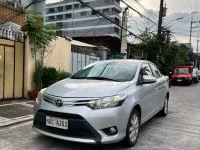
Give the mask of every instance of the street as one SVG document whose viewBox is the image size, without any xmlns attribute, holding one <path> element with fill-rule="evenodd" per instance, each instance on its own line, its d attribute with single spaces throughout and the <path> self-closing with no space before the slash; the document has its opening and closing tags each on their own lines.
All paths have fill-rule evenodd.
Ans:
<svg viewBox="0 0 200 150">
<path fill-rule="evenodd" d="M 135 147 L 127 149 L 138 150 L 199 150 L 200 148 L 200 91 L 200 84 L 194 84 L 191 86 L 174 86 L 170 89 L 171 93 L 169 104 L 169 112 L 168 117 L 164 118 L 157 116 L 154 117 L 142 126 L 141 128 L 138 142 Z M 3 150 L 67 150 L 81 150 L 98 149 L 111 150 L 109 149 L 118 150 L 127 150 L 122 144 L 116 144 L 100 146 L 94 145 L 90 145 L 75 143 L 68 142 L 47 137 L 36 133 L 32 131 L 31 127 L 32 125 L 32 121 L 28 121 L 20 124 L 7 127 L 0 129 L 0 149 Z"/>
</svg>

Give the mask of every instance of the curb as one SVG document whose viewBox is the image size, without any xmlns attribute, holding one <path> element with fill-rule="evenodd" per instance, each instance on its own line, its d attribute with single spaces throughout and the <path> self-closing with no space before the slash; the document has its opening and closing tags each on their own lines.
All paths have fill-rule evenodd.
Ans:
<svg viewBox="0 0 200 150">
<path fill-rule="evenodd" d="M 7 121 L 2 123 L 1 121 L 0 123 L 0 129 L 6 127 L 7 127 L 18 124 L 26 122 L 33 120 L 33 115 L 28 115 L 26 116 L 20 117 L 12 119 L 10 119 Z"/>
</svg>

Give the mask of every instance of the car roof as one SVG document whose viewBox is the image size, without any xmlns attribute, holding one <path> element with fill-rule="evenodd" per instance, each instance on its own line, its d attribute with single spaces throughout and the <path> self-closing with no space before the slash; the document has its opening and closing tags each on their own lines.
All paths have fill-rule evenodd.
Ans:
<svg viewBox="0 0 200 150">
<path fill-rule="evenodd" d="M 99 63 L 104 62 L 130 62 L 137 63 L 148 62 L 150 61 L 143 60 L 129 59 L 114 59 L 112 60 L 105 60 L 99 61 Z"/>
</svg>

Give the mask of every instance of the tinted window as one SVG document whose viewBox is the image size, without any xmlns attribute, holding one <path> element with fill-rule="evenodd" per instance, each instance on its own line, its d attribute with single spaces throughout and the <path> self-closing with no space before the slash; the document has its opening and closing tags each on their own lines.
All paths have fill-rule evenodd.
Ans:
<svg viewBox="0 0 200 150">
<path fill-rule="evenodd" d="M 72 5 L 69 5 L 65 6 L 66 10 L 71 10 L 72 9 Z"/>
<path fill-rule="evenodd" d="M 150 65 L 154 75 L 156 78 L 160 78 L 161 76 L 161 75 L 159 71 L 155 65 L 151 64 Z"/>
<path fill-rule="evenodd" d="M 58 12 L 62 12 L 63 10 L 63 6 L 59 6 L 61 7 L 58 7 Z"/>
<path fill-rule="evenodd" d="M 49 13 L 54 13 L 55 11 L 55 9 L 53 8 L 49 8 Z"/>
<path fill-rule="evenodd" d="M 79 4 L 74 4 L 74 9 L 79 9 Z"/>
<path fill-rule="evenodd" d="M 71 18 L 72 18 L 72 14 L 65 14 L 65 18 L 68 18 L 66 19 Z"/>
<path fill-rule="evenodd" d="M 148 63 L 143 63 L 142 66 L 141 71 L 142 75 L 153 76 L 151 69 Z"/>
<path fill-rule="evenodd" d="M 105 14 L 109 14 L 109 9 L 103 9 L 103 13 Z"/>
<path fill-rule="evenodd" d="M 75 74 L 72 78 L 78 79 L 80 78 L 84 78 L 99 77 L 106 78 L 114 80 L 121 81 L 123 82 L 132 80 L 135 76 L 135 75 L 137 68 L 138 64 L 133 62 L 105 62 L 103 63 L 98 63 L 91 65 L 88 66 L 84 68 Z"/>
<path fill-rule="evenodd" d="M 54 20 L 55 18 L 55 16 L 49 16 L 49 20 Z"/>
<path fill-rule="evenodd" d="M 88 4 L 89 6 L 89 2 L 85 2 L 87 3 L 81 5 L 81 8 L 87 7 Z"/>
<path fill-rule="evenodd" d="M 81 12 L 80 15 L 82 16 L 86 16 L 87 15 L 87 11 L 83 11 L 85 12 Z"/>
<path fill-rule="evenodd" d="M 115 33 L 119 33 L 119 28 L 115 27 L 114 29 Z"/>
<path fill-rule="evenodd" d="M 62 20 L 63 16 L 61 15 L 57 15 L 57 20 Z"/>
</svg>

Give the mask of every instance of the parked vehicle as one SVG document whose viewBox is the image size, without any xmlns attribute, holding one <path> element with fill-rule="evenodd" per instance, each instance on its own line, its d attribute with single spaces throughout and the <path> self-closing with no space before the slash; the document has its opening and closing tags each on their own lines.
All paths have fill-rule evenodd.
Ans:
<svg viewBox="0 0 200 150">
<path fill-rule="evenodd" d="M 174 66 L 174 71 L 172 75 L 172 83 L 173 85 L 181 83 L 188 85 L 188 86 L 191 85 L 191 84 L 193 80 L 192 71 L 192 66 L 176 66 L 175 68 Z"/>
<path fill-rule="evenodd" d="M 200 70 L 197 70 L 197 75 L 199 81 L 200 79 Z"/>
<path fill-rule="evenodd" d="M 148 61 L 134 60 L 108 60 L 94 63 L 84 68 L 69 78 L 56 83 L 50 86 L 46 89 L 41 90 L 36 100 L 34 108 L 34 116 L 33 129 L 37 132 L 52 137 L 69 141 L 96 144 L 102 143 L 103 144 L 115 143 L 123 140 L 128 146 L 132 146 L 136 144 L 140 127 L 143 124 L 153 116 L 159 112 L 162 116 L 166 116 L 168 113 L 169 89 L 167 81 L 154 64 Z"/>
<path fill-rule="evenodd" d="M 192 74 L 192 80 L 195 84 L 199 82 L 198 75 L 197 74 L 197 70 L 198 69 L 194 68 Z"/>
</svg>

